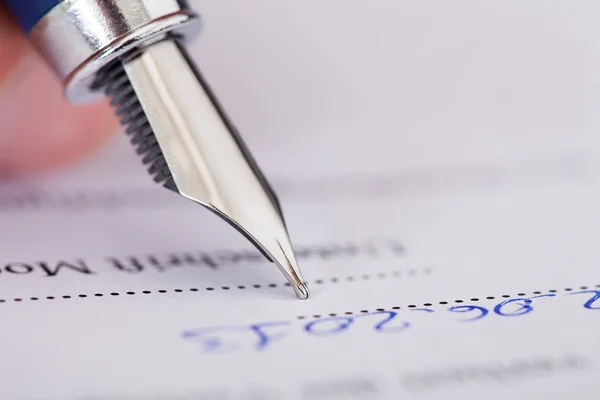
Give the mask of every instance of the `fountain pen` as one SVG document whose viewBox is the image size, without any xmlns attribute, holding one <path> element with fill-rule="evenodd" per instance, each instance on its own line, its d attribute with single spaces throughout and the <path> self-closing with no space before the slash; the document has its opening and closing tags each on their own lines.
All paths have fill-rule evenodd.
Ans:
<svg viewBox="0 0 600 400">
<path fill-rule="evenodd" d="M 63 83 L 65 97 L 73 104 L 86 104 L 108 96 L 133 146 L 155 182 L 209 209 L 240 232 L 270 261 L 277 265 L 299 298 L 307 299 L 309 292 L 300 272 L 278 199 L 233 125 L 186 50 L 186 46 L 201 30 L 201 18 L 185 0 L 4 0 L 4 4 L 40 54 Z"/>
</svg>

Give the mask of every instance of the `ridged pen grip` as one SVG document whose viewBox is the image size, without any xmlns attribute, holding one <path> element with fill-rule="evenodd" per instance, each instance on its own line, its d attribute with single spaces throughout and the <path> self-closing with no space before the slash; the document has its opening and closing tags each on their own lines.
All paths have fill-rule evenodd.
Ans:
<svg viewBox="0 0 600 400">
<path fill-rule="evenodd" d="M 42 18 L 45 15 L 54 7 L 62 1 L 60 0 L 3 0 L 12 15 L 16 20 L 26 34 L 29 34 L 33 28 Z"/>
</svg>

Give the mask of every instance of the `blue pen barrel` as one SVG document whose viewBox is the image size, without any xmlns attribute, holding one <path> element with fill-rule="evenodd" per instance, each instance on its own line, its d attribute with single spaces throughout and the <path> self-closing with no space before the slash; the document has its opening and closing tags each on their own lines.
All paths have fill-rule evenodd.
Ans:
<svg viewBox="0 0 600 400">
<path fill-rule="evenodd" d="M 16 20 L 26 34 L 29 34 L 35 25 L 54 7 L 62 1 L 60 0 L 3 0 L 12 15 Z"/>
</svg>

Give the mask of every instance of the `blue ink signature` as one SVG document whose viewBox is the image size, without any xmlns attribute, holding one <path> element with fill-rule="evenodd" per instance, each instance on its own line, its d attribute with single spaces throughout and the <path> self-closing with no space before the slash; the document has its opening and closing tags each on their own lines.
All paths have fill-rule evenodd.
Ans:
<svg viewBox="0 0 600 400">
<path fill-rule="evenodd" d="M 463 314 L 463 318 L 452 319 L 460 323 L 472 323 L 489 318 L 494 315 L 499 317 L 508 318 L 521 317 L 535 311 L 533 304 L 535 299 L 556 297 L 555 292 L 528 297 L 510 298 L 494 305 L 490 308 L 471 304 L 460 305 L 436 310 L 429 308 L 408 308 L 409 313 L 400 314 L 395 311 L 380 311 L 340 316 L 334 316 L 316 319 L 307 322 L 279 321 L 264 322 L 247 325 L 210 327 L 182 331 L 182 339 L 199 344 L 203 351 L 209 353 L 226 353 L 248 348 L 255 351 L 264 351 L 275 343 L 284 340 L 289 334 L 300 334 L 316 337 L 327 337 L 336 336 L 361 326 L 377 333 L 392 334 L 397 334 L 412 328 L 412 323 L 404 318 L 416 312 L 420 314 L 446 313 Z M 583 305 L 586 310 L 600 310 L 600 290 L 584 290 L 566 295 L 588 295 L 587 299 Z M 301 329 L 294 329 L 301 323 Z"/>
</svg>

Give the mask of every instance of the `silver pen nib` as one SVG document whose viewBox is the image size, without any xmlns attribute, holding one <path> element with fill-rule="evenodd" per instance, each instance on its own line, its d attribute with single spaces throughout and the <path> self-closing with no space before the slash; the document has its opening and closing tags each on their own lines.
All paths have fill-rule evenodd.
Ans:
<svg viewBox="0 0 600 400">
<path fill-rule="evenodd" d="M 265 257 L 276 264 L 287 279 L 299 298 L 306 299 L 309 295 L 297 263 L 278 200 L 246 148 L 183 47 L 171 37 L 149 46 L 103 74 L 105 90 L 116 106 L 133 144 L 138 145 L 138 150 L 155 181 L 202 205 L 218 215 L 237 229 L 259 249 Z"/>
</svg>

